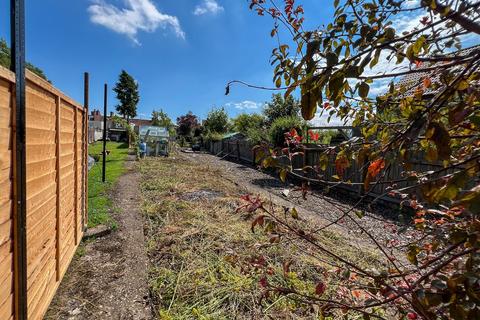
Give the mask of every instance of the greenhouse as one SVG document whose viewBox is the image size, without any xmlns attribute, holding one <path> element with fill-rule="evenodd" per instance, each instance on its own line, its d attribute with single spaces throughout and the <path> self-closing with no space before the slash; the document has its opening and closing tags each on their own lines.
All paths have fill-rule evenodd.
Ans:
<svg viewBox="0 0 480 320">
<path fill-rule="evenodd" d="M 144 156 L 168 156 L 169 152 L 169 133 L 167 129 L 163 127 L 147 126 L 140 126 L 139 131 L 140 150 L 144 152 Z"/>
</svg>

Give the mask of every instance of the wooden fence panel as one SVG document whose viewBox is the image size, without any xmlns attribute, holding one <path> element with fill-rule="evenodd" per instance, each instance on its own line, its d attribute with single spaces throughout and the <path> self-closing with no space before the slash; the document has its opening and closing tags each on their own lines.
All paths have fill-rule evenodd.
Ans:
<svg viewBox="0 0 480 320">
<path fill-rule="evenodd" d="M 75 209 L 74 224 L 74 232 L 75 246 L 79 244 L 80 240 L 80 236 L 83 228 L 82 223 L 82 213 L 84 208 L 83 195 L 84 190 L 82 186 L 83 178 L 84 155 L 83 140 L 84 142 L 83 127 L 84 121 L 83 114 L 82 110 L 75 109 L 75 155 L 75 165 L 74 169 L 75 173 L 75 188 L 74 192 L 75 200 L 74 211 Z"/>
<path fill-rule="evenodd" d="M 4 79 L 0 78 L 0 319 L 12 319 L 14 312 L 13 304 L 14 298 L 14 278 L 13 255 L 13 188 L 12 143 L 13 136 L 12 125 L 12 105 L 11 82 Z"/>
<path fill-rule="evenodd" d="M 65 272 L 69 262 L 75 250 L 75 240 L 74 236 L 76 215 L 75 204 L 75 142 L 74 140 L 75 136 L 74 132 L 75 128 L 75 111 L 73 106 L 62 100 L 60 102 L 60 179 L 61 183 L 60 194 L 60 227 L 61 231 L 60 238 L 60 273 L 62 277 Z"/>
<path fill-rule="evenodd" d="M 41 319 L 46 311 L 74 254 L 83 232 L 82 222 L 86 215 L 87 163 L 86 114 L 83 108 L 45 81 L 27 71 L 26 106 L 26 190 L 27 270 L 16 270 L 14 266 L 16 247 L 14 241 L 14 160 L 14 105 L 15 97 L 13 91 L 15 78 L 13 73 L 0 67 L 0 319 L 13 319 L 15 314 L 15 278 L 25 273 L 27 280 L 27 317 L 34 320 Z"/>
<path fill-rule="evenodd" d="M 55 141 L 55 111 L 56 107 L 55 102 L 56 98 L 54 94 L 33 83 L 29 82 L 27 86 L 26 126 L 27 178 L 27 270 L 28 304 L 28 312 L 29 318 L 36 318 L 40 317 L 43 298 L 54 290 L 55 280 L 55 262 L 56 202 Z"/>
</svg>

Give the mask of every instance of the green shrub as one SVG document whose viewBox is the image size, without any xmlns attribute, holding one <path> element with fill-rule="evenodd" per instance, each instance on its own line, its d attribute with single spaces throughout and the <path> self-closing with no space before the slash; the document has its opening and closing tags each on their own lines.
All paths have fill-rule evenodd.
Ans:
<svg viewBox="0 0 480 320">
<path fill-rule="evenodd" d="M 256 145 L 261 143 L 262 142 L 270 142 L 270 139 L 268 131 L 265 128 L 261 127 L 253 127 L 248 129 L 247 128 L 246 136 L 249 142 L 252 144 Z"/>
<path fill-rule="evenodd" d="M 281 147 L 285 145 L 285 133 L 290 131 L 293 127 L 296 129 L 299 135 L 303 136 L 303 130 L 306 124 L 304 121 L 296 116 L 284 116 L 286 117 L 281 117 L 274 120 L 269 130 L 270 141 L 273 145 L 277 147 Z"/>
<path fill-rule="evenodd" d="M 223 134 L 216 132 L 206 132 L 208 133 L 204 134 L 204 140 L 205 142 L 212 141 L 221 141 L 223 137 Z"/>
</svg>

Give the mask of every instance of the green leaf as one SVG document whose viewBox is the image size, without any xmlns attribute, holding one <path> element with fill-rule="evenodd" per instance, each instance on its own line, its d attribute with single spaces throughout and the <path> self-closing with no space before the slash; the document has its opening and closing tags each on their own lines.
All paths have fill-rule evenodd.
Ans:
<svg viewBox="0 0 480 320">
<path fill-rule="evenodd" d="M 422 47 L 426 40 L 426 37 L 422 35 L 417 39 L 413 45 L 412 49 L 414 54 L 416 55 L 421 52 Z"/>
<path fill-rule="evenodd" d="M 285 183 L 287 174 L 287 170 L 286 169 L 282 169 L 280 172 L 280 178 L 283 183 Z"/>
<path fill-rule="evenodd" d="M 327 67 L 331 67 L 337 64 L 338 62 L 338 55 L 333 52 L 328 52 L 326 53 Z"/>
<path fill-rule="evenodd" d="M 320 155 L 319 162 L 319 166 L 322 171 L 324 171 L 326 170 L 329 163 L 329 156 L 324 153 Z"/>
<path fill-rule="evenodd" d="M 359 210 L 355 210 L 355 214 L 356 214 L 359 219 L 360 217 L 360 219 L 364 217 L 365 214 L 364 211 Z"/>
<path fill-rule="evenodd" d="M 314 118 L 317 108 L 317 103 L 322 100 L 322 96 L 321 91 L 317 88 L 312 88 L 308 86 L 313 84 L 309 80 L 309 83 L 301 86 L 302 92 L 301 100 L 302 112 L 302 117 L 306 120 L 310 120 Z"/>
<path fill-rule="evenodd" d="M 414 245 L 410 245 L 409 249 L 407 253 L 407 259 L 413 264 L 418 265 L 418 261 L 417 256 L 420 251 L 420 249 L 418 246 Z"/>
<path fill-rule="evenodd" d="M 463 80 L 461 81 L 460 81 L 457 87 L 458 90 L 461 91 L 467 90 L 469 88 L 469 84 L 468 81 Z"/>
<path fill-rule="evenodd" d="M 292 217 L 293 218 L 298 220 L 299 219 L 299 215 L 297 210 L 295 209 L 297 208 L 291 208 L 290 212 Z"/>
<path fill-rule="evenodd" d="M 275 83 L 276 87 L 279 88 L 281 87 L 282 81 L 281 77 L 278 77 Z"/>
<path fill-rule="evenodd" d="M 439 160 L 449 160 L 451 153 L 450 140 L 450 136 L 444 125 L 440 123 L 436 122 L 432 122 L 428 128 L 426 136 L 430 140 L 434 142 L 437 148 L 438 156 Z"/>
<path fill-rule="evenodd" d="M 370 63 L 370 68 L 373 68 L 378 63 L 381 51 L 380 49 L 377 49 L 375 53 L 374 57 Z"/>
<path fill-rule="evenodd" d="M 368 96 L 370 88 L 368 84 L 365 82 L 363 82 L 359 84 L 358 91 L 361 98 L 366 99 Z"/>
</svg>

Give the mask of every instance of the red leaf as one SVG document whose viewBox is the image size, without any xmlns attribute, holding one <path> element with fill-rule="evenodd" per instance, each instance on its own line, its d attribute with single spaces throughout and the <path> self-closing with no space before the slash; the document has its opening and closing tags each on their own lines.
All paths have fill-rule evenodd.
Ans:
<svg viewBox="0 0 480 320">
<path fill-rule="evenodd" d="M 287 261 L 283 263 L 283 269 L 284 275 L 285 277 L 290 270 L 290 266 L 292 262 L 293 261 Z"/>
<path fill-rule="evenodd" d="M 423 85 L 425 89 L 429 88 L 431 86 L 432 82 L 430 78 L 428 77 L 427 77 L 423 79 Z"/>
<path fill-rule="evenodd" d="M 349 163 L 348 159 L 344 156 L 340 156 L 342 157 L 338 157 L 335 162 L 336 170 L 336 171 L 340 177 L 342 177 L 344 173 L 346 168 L 348 168 L 350 164 Z"/>
<path fill-rule="evenodd" d="M 370 165 L 368 169 L 368 173 L 372 178 L 377 176 L 380 172 L 381 170 L 385 168 L 385 161 L 382 159 L 378 159 L 373 162 Z"/>
<path fill-rule="evenodd" d="M 259 281 L 260 286 L 264 288 L 266 288 L 268 286 L 268 282 L 266 278 L 267 277 L 262 277 Z"/>
<path fill-rule="evenodd" d="M 413 312 L 409 312 L 407 315 L 407 318 L 411 320 L 415 320 L 418 319 L 418 315 L 417 314 Z"/>
<path fill-rule="evenodd" d="M 309 130 L 308 133 L 310 137 L 311 140 L 313 141 L 317 141 L 319 140 L 319 136 L 320 136 L 318 132 L 315 132 L 311 130 Z"/>
<path fill-rule="evenodd" d="M 320 296 L 324 293 L 326 289 L 326 285 L 322 282 L 320 282 L 316 285 L 315 292 L 316 294 Z"/>
<path fill-rule="evenodd" d="M 416 224 L 420 224 L 425 222 L 425 219 L 424 218 L 420 218 L 418 219 L 414 219 L 414 223 Z"/>
<path fill-rule="evenodd" d="M 352 290 L 351 292 L 354 297 L 356 298 L 360 298 L 362 295 L 362 291 L 360 290 Z"/>
<path fill-rule="evenodd" d="M 258 225 L 263 226 L 264 224 L 264 220 L 265 216 L 263 215 L 261 215 L 259 216 L 252 221 L 251 229 L 253 233 L 254 232 L 255 226 Z"/>
</svg>

